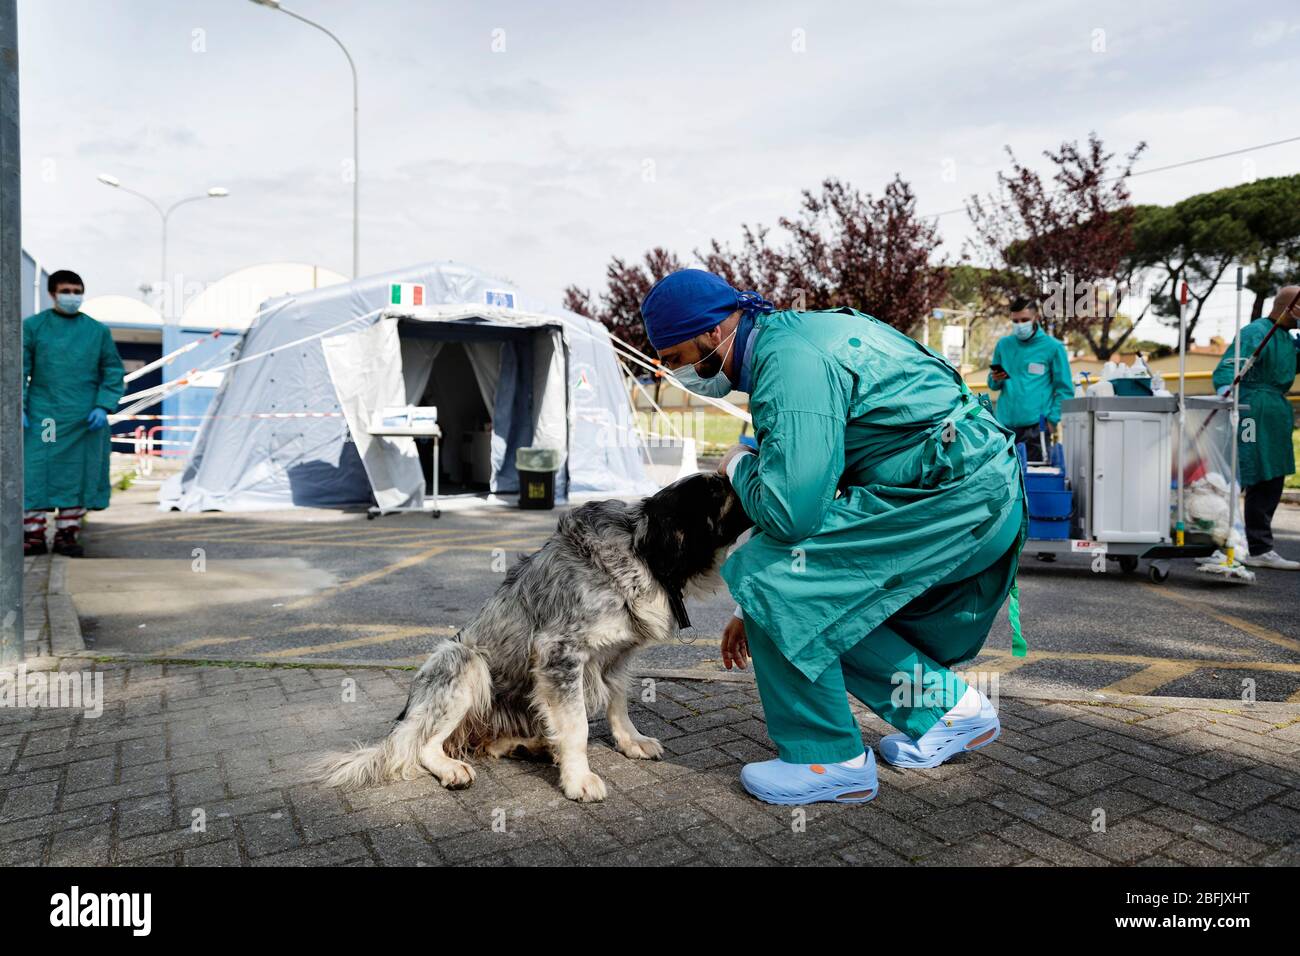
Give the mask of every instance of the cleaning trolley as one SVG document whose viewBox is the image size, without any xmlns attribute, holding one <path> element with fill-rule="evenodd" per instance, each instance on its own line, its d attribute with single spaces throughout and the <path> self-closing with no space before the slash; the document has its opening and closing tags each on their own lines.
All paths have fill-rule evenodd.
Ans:
<svg viewBox="0 0 1300 956">
<path fill-rule="evenodd" d="M 1211 535 L 1196 531 L 1186 533 L 1181 547 L 1176 542 L 1171 517 L 1178 400 L 1171 396 L 1109 396 L 1079 397 L 1062 402 L 1062 445 L 1053 448 L 1054 461 L 1046 466 L 1025 466 L 1030 518 L 1028 550 L 1039 553 L 1069 553 L 1102 556 L 1117 563 L 1123 573 L 1135 573 L 1142 558 L 1147 561 L 1151 581 L 1161 583 L 1168 577 L 1171 559 L 1209 557 L 1216 549 Z"/>
</svg>

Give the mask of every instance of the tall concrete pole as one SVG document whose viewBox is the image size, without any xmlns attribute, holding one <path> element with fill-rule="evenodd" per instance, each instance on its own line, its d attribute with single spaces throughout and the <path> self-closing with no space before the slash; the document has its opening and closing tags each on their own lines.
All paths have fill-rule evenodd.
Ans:
<svg viewBox="0 0 1300 956">
<path fill-rule="evenodd" d="M 17 665 L 24 657 L 22 517 L 23 505 L 23 485 L 22 366 L 20 154 L 19 141 L 19 74 L 16 0 L 0 0 L 0 665 Z"/>
</svg>

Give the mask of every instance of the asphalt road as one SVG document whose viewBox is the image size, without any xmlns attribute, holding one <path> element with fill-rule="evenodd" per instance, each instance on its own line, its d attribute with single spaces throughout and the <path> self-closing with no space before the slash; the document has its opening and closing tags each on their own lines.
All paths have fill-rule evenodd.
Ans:
<svg viewBox="0 0 1300 956">
<path fill-rule="evenodd" d="M 420 662 L 434 636 L 451 633 L 471 617 L 500 582 L 513 556 L 539 546 L 553 528 L 558 513 L 492 508 L 443 513 L 442 519 L 400 514 L 369 522 L 363 513 L 304 510 L 239 515 L 161 513 L 151 502 L 153 491 L 139 487 L 116 495 L 112 508 L 94 515 L 87 534 L 87 557 L 73 563 L 68 578 L 89 646 L 107 652 L 140 652 L 211 659 Z M 1093 574 L 1088 557 L 1065 557 L 1046 565 L 1029 554 L 1021 561 L 1020 583 L 1023 630 L 1031 648 L 1028 658 L 1012 658 L 1005 608 L 992 631 L 983 655 L 967 667 L 998 674 L 1001 690 L 1074 692 L 1090 690 L 1239 700 L 1249 680 L 1258 700 L 1300 700 L 1300 573 L 1261 571 L 1254 586 L 1233 584 L 1195 572 L 1193 562 L 1175 562 L 1167 583 L 1155 586 L 1143 575 Z M 720 669 L 718 639 L 733 605 L 722 595 L 689 608 L 696 626 L 685 642 L 648 649 L 641 657 L 642 666 L 715 673 Z M 1277 515 L 1278 551 L 1300 559 L 1300 509 L 1283 506 Z"/>
</svg>

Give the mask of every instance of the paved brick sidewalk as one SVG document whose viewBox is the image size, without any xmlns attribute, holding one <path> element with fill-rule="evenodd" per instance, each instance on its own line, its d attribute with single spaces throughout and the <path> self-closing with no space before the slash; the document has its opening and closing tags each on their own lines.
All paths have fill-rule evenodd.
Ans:
<svg viewBox="0 0 1300 956">
<path fill-rule="evenodd" d="M 67 557 L 48 554 L 24 558 L 24 632 L 25 655 L 27 659 L 46 658 L 53 654 L 73 653 L 84 649 L 79 622 L 73 602 L 66 588 Z"/>
<path fill-rule="evenodd" d="M 1004 733 L 997 744 L 932 771 L 901 773 L 882 766 L 880 796 L 868 806 L 810 806 L 802 828 L 792 810 L 759 804 L 740 791 L 737 776 L 741 762 L 773 756 L 752 683 L 656 680 L 654 703 L 633 703 L 633 719 L 668 747 L 662 762 L 631 761 L 614 752 L 604 723 L 593 726 L 591 762 L 610 787 L 604 804 L 578 805 L 561 798 L 548 763 L 480 760 L 478 782 L 468 790 L 449 793 L 427 778 L 344 794 L 302 783 L 302 766 L 322 750 L 382 735 L 404 700 L 409 672 L 366 668 L 238 667 L 127 662 L 102 664 L 105 708 L 97 719 L 69 710 L 0 708 L 0 864 L 298 865 L 611 863 L 616 864 L 1300 864 L 1300 707 L 1275 704 L 1243 706 L 1133 698 L 1118 706 L 1002 698 Z M 863 714 L 868 742 L 883 725 Z M 345 681 L 355 681 L 355 702 L 343 703 Z M 65 657 L 63 671 L 94 665 Z M 201 811 L 206 828 L 194 833 L 190 824 Z M 1105 812 L 1105 832 L 1093 830 L 1098 811 Z"/>
</svg>

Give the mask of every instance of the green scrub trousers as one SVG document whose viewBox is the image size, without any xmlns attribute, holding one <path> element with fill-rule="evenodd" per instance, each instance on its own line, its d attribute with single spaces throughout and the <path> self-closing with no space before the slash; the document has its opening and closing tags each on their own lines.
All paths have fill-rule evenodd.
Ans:
<svg viewBox="0 0 1300 956">
<path fill-rule="evenodd" d="M 782 760 L 791 763 L 833 763 L 849 760 L 865 751 L 861 733 L 845 693 L 850 693 L 892 726 L 916 740 L 929 730 L 960 698 L 968 685 L 949 668 L 978 654 L 1016 577 L 1021 540 L 1027 526 L 1023 511 L 1013 510 L 999 530 L 966 562 L 859 641 L 812 681 L 786 660 L 768 634 L 747 616 L 745 631 L 770 736 Z"/>
</svg>

